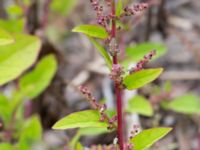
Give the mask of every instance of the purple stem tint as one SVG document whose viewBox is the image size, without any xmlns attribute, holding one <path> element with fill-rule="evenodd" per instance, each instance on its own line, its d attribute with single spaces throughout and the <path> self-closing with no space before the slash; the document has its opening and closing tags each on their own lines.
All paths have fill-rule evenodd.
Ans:
<svg viewBox="0 0 200 150">
<path fill-rule="evenodd" d="M 122 92 L 120 86 L 117 84 L 113 85 L 115 86 L 115 92 L 117 103 L 117 120 L 118 124 L 117 131 L 118 138 L 120 150 L 124 150 L 124 146 L 123 133 L 123 116 L 122 107 L 123 109 L 122 100 Z M 115 0 L 113 0 L 112 3 L 112 14 L 113 18 L 112 23 L 112 27 L 111 34 L 113 39 L 117 38 L 116 37 L 116 21 L 114 17 L 116 15 L 115 4 Z M 118 64 L 117 53 L 113 56 L 113 64 Z"/>
</svg>

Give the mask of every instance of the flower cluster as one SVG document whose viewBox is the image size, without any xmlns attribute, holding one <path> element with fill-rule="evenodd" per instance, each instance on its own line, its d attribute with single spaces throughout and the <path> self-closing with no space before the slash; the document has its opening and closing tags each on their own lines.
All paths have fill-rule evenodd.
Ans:
<svg viewBox="0 0 200 150">
<path fill-rule="evenodd" d="M 90 0 L 91 4 L 93 8 L 96 12 L 97 16 L 97 22 L 98 24 L 103 26 L 103 27 L 107 28 L 107 20 L 109 19 L 107 15 L 106 17 L 103 13 L 103 6 L 100 5 L 99 0 Z"/>
<path fill-rule="evenodd" d="M 140 13 L 146 9 L 148 8 L 148 4 L 146 3 L 139 3 L 141 4 L 136 4 L 131 7 L 125 7 L 124 9 L 124 13 L 122 13 L 121 17 L 126 16 L 136 15 L 136 14 Z"/>
<path fill-rule="evenodd" d="M 80 92 L 84 95 L 89 102 L 92 108 L 98 110 L 100 114 L 100 121 L 103 121 L 101 122 L 105 121 L 109 123 L 108 129 L 112 129 L 116 127 L 115 123 L 117 119 L 117 117 L 115 116 L 111 118 L 109 118 L 105 112 L 107 108 L 106 104 L 101 104 L 97 103 L 96 98 L 95 100 L 94 96 L 92 96 L 91 92 L 85 87 L 84 86 L 80 86 L 79 88 Z"/>
<path fill-rule="evenodd" d="M 109 43 L 109 51 L 111 56 L 114 56 L 119 53 L 119 48 L 117 44 L 116 43 L 116 39 L 114 38 L 112 38 Z"/>
<path fill-rule="evenodd" d="M 111 6 L 112 2 L 112 0 L 105 0 L 105 1 L 107 5 L 107 6 Z"/>
<path fill-rule="evenodd" d="M 151 60 L 154 55 L 156 55 L 156 50 L 154 50 L 150 51 L 147 55 L 145 55 L 143 59 L 139 61 L 136 65 L 136 67 L 134 67 L 129 70 L 129 74 L 131 74 L 138 71 L 142 70 L 145 64 L 146 64 Z"/>
<path fill-rule="evenodd" d="M 110 78 L 114 81 L 114 83 L 120 86 L 124 84 L 121 83 L 123 82 L 123 78 L 122 75 L 124 74 L 123 67 L 122 69 L 121 65 L 117 64 L 113 64 L 113 65 L 110 75 L 109 74 Z"/>
<path fill-rule="evenodd" d="M 117 115 L 114 115 L 113 117 L 109 119 L 109 125 L 108 129 L 113 130 L 111 129 L 115 128 L 115 124 L 117 120 Z"/>
<path fill-rule="evenodd" d="M 94 10 L 98 12 L 97 13 L 98 16 L 102 14 L 103 10 L 103 6 L 100 5 L 99 0 L 90 0 L 91 3 Z"/>
<path fill-rule="evenodd" d="M 92 7 L 96 13 L 97 17 L 97 23 L 102 26 L 109 32 L 111 31 L 109 27 L 109 22 L 114 19 L 119 19 L 125 16 L 129 16 L 138 14 L 142 12 L 143 11 L 149 7 L 148 3 L 142 3 L 136 4 L 131 7 L 125 7 L 123 13 L 119 16 L 121 17 L 118 17 L 115 15 L 111 13 L 109 14 L 104 14 L 104 9 L 102 5 L 100 4 L 99 0 L 90 0 L 90 4 L 91 2 Z M 108 5 L 106 6 L 111 7 L 112 4 L 112 0 L 104 0 L 104 2 Z"/>
<path fill-rule="evenodd" d="M 140 131 L 139 125 L 133 125 L 133 131 L 132 129 L 131 134 L 129 138 L 131 139 L 137 135 Z M 132 143 L 127 143 L 126 146 L 126 150 L 132 150 L 134 146 L 133 145 Z"/>
<path fill-rule="evenodd" d="M 80 86 L 79 89 L 81 92 L 86 98 L 89 102 L 92 107 L 92 108 L 97 109 L 101 109 L 101 107 L 97 102 L 95 98 L 96 97 L 93 97 L 91 93 L 86 87 L 82 86 Z"/>
<path fill-rule="evenodd" d="M 127 143 L 126 146 L 126 150 L 132 150 L 133 148 L 133 144 L 129 143 Z"/>
<path fill-rule="evenodd" d="M 102 122 L 106 120 L 110 120 L 109 119 L 105 113 L 105 112 L 107 108 L 106 104 L 102 104 L 104 105 L 101 105 L 99 111 L 101 116 L 100 121 L 102 121 Z"/>
<path fill-rule="evenodd" d="M 131 134 L 129 138 L 131 139 L 139 133 L 140 131 L 139 125 L 133 125 L 133 131 L 132 129 Z"/>
<path fill-rule="evenodd" d="M 99 0 L 90 0 L 92 6 L 94 10 L 95 12 L 96 10 L 97 18 L 97 23 L 102 26 L 106 28 L 105 29 L 109 32 L 109 21 L 115 18 L 116 18 L 116 16 L 112 14 L 107 14 L 106 16 L 103 12 L 104 10 L 102 5 L 101 7 Z M 105 4 L 106 3 L 108 7 L 110 7 L 112 3 L 112 0 L 105 0 Z"/>
</svg>

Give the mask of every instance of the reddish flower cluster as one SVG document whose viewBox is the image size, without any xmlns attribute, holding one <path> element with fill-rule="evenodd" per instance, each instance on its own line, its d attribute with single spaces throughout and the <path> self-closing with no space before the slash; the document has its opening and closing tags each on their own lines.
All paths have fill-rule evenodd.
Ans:
<svg viewBox="0 0 200 150">
<path fill-rule="evenodd" d="M 81 92 L 86 98 L 89 102 L 91 104 L 92 108 L 96 109 L 100 109 L 101 107 L 96 101 L 96 100 L 92 95 L 90 91 L 85 87 L 84 86 L 80 86 L 79 89 Z"/>
<path fill-rule="evenodd" d="M 110 130 L 114 128 L 115 128 L 115 124 L 117 120 L 117 115 L 113 116 L 113 117 L 109 119 L 109 125 L 108 129 L 110 129 Z"/>
<path fill-rule="evenodd" d="M 103 10 L 103 6 L 100 5 L 99 0 L 90 0 L 91 4 L 93 8 L 96 12 L 97 16 L 97 23 L 102 26 L 106 28 L 107 31 L 109 31 L 109 27 L 108 22 L 114 18 L 117 17 L 112 15 L 113 14 L 104 15 L 103 12 L 104 8 Z M 105 2 L 110 8 L 112 1 L 112 0 L 105 0 Z"/>
<path fill-rule="evenodd" d="M 156 50 L 152 50 L 154 51 L 149 52 L 149 54 L 145 55 L 143 59 L 139 61 L 136 65 L 136 67 L 134 67 L 129 70 L 129 74 L 131 74 L 138 71 L 142 70 L 145 64 L 146 64 L 151 60 L 154 55 L 156 55 Z"/>
<path fill-rule="evenodd" d="M 133 125 L 133 131 L 132 129 L 131 134 L 129 138 L 131 139 L 137 135 L 140 131 L 140 129 L 139 125 Z M 135 146 L 131 143 L 127 143 L 126 146 L 126 150 L 132 150 L 134 147 Z"/>
<path fill-rule="evenodd" d="M 116 115 L 112 117 L 109 121 L 110 125 L 111 124 L 117 121 L 117 115 Z"/>
<path fill-rule="evenodd" d="M 129 143 L 127 144 L 126 145 L 126 150 L 132 150 L 133 148 L 133 144 Z"/>
<path fill-rule="evenodd" d="M 136 4 L 132 6 L 134 7 L 126 7 L 124 8 L 124 12 L 121 16 L 121 17 L 125 16 L 129 16 L 137 14 L 143 11 L 148 8 L 148 4 L 146 3 L 139 3 L 141 4 Z"/>
<path fill-rule="evenodd" d="M 107 6 L 111 6 L 112 2 L 112 0 L 105 0 L 105 1 L 107 5 Z"/>
<path fill-rule="evenodd" d="M 107 21 L 108 17 L 104 15 L 103 14 L 103 6 L 100 5 L 99 0 L 90 0 L 92 6 L 95 11 L 96 11 L 97 15 L 97 23 L 105 27 L 105 29 L 107 25 Z"/>
<path fill-rule="evenodd" d="M 94 10 L 97 11 L 97 15 L 101 15 L 103 11 L 103 6 L 100 6 L 99 0 L 90 0 L 91 3 Z"/>
<path fill-rule="evenodd" d="M 101 115 L 100 121 L 102 121 L 109 120 L 109 119 L 105 113 L 105 112 L 107 108 L 107 107 L 104 103 L 103 106 L 102 104 L 99 110 L 99 111 Z"/>
<path fill-rule="evenodd" d="M 110 75 L 109 74 L 110 78 L 114 81 L 114 83 L 120 86 L 124 85 L 122 83 L 123 79 L 122 74 L 123 76 L 124 72 L 122 68 L 119 64 L 113 64 L 113 65 Z"/>
<path fill-rule="evenodd" d="M 105 121 L 109 123 L 108 129 L 112 129 L 117 126 L 115 126 L 116 117 L 114 117 L 110 119 L 105 112 L 107 108 L 108 107 L 104 104 L 98 104 L 96 100 L 92 95 L 90 91 L 85 87 L 84 86 L 80 86 L 79 89 L 84 96 L 86 97 L 90 104 L 92 108 L 98 110 L 101 116 L 100 117 L 100 121 L 103 121 L 101 122 Z"/>
<path fill-rule="evenodd" d="M 131 136 L 129 138 L 131 139 L 135 136 L 140 132 L 139 129 L 140 131 L 139 125 L 133 125 L 133 130 L 131 132 Z"/>
<path fill-rule="evenodd" d="M 109 43 L 109 51 L 111 56 L 114 56 L 119 53 L 119 48 L 117 44 L 116 45 L 116 41 L 115 38 L 112 38 Z"/>
</svg>

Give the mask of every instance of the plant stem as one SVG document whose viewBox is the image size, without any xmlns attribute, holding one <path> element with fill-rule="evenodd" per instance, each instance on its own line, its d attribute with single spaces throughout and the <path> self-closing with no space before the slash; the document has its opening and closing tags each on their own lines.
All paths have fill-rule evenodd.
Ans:
<svg viewBox="0 0 200 150">
<path fill-rule="evenodd" d="M 46 0 L 44 4 L 43 10 L 43 14 L 41 22 L 41 27 L 43 31 L 44 31 L 44 30 L 46 27 L 48 23 L 49 9 L 50 5 L 52 1 L 53 0 Z"/>
<path fill-rule="evenodd" d="M 115 86 L 115 92 L 117 103 L 117 117 L 118 127 L 117 132 L 119 144 L 120 150 L 124 150 L 124 146 L 123 133 L 123 116 L 122 107 L 123 109 L 122 100 L 122 92 L 120 86 L 117 84 L 113 85 Z M 112 40 L 113 38 L 115 42 L 116 36 L 116 21 L 114 17 L 112 20 L 112 32 L 111 30 Z M 112 3 L 112 16 L 115 16 L 116 15 L 115 4 L 115 0 L 113 0 Z M 116 54 L 115 52 L 115 55 L 113 57 L 113 64 L 118 64 L 117 52 Z"/>
</svg>

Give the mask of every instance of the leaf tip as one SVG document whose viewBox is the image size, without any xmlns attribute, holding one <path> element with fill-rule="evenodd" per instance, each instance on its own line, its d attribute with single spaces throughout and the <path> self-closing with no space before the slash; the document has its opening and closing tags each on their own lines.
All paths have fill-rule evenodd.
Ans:
<svg viewBox="0 0 200 150">
<path fill-rule="evenodd" d="M 78 29 L 75 27 L 70 31 L 74 32 L 78 32 L 76 30 Z"/>
<path fill-rule="evenodd" d="M 59 122 L 56 122 L 52 127 L 52 129 L 56 130 L 60 129 L 59 128 L 57 124 Z"/>
<path fill-rule="evenodd" d="M 163 71 L 165 70 L 163 68 L 159 68 L 161 74 Z"/>
<path fill-rule="evenodd" d="M 171 127 L 163 127 L 166 129 L 167 133 L 168 133 L 174 129 Z"/>
</svg>

